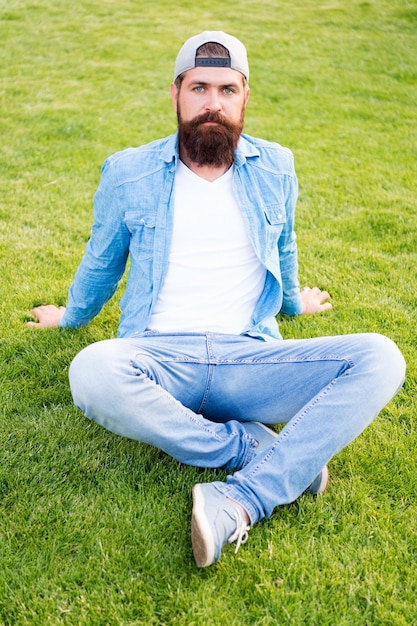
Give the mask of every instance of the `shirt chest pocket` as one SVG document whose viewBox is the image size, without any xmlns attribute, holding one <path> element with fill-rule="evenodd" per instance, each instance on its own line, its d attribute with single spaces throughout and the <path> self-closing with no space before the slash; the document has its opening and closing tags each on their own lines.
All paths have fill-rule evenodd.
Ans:
<svg viewBox="0 0 417 626">
<path fill-rule="evenodd" d="M 130 252 L 132 257 L 138 260 L 146 259 L 153 256 L 154 246 L 155 232 L 156 216 L 145 212 L 136 210 L 134 211 L 126 211 L 124 221 L 131 235 Z"/>
<path fill-rule="evenodd" d="M 285 205 L 275 204 L 268 206 L 264 206 L 263 209 L 264 215 L 266 219 L 267 225 L 273 227 L 280 226 L 281 228 L 286 221 L 286 214 Z"/>
<path fill-rule="evenodd" d="M 277 246 L 278 240 L 286 223 L 286 211 L 284 205 L 274 204 L 275 205 L 264 206 L 263 209 L 265 232 L 264 230 L 265 238 L 265 250 L 267 257 Z"/>
</svg>

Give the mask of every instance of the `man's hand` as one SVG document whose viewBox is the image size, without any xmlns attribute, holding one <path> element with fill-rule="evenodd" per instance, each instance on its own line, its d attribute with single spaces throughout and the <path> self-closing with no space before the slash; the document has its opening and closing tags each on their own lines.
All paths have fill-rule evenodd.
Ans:
<svg viewBox="0 0 417 626">
<path fill-rule="evenodd" d="M 42 305 L 32 309 L 31 314 L 39 321 L 35 322 L 27 322 L 27 326 L 41 329 L 51 327 L 57 327 L 60 320 L 63 316 L 65 312 L 65 306 L 60 306 L 58 307 L 54 305 Z"/>
<path fill-rule="evenodd" d="M 311 289 L 308 287 L 304 287 L 301 291 L 301 297 L 303 305 L 303 313 L 306 314 L 321 312 L 332 308 L 332 304 L 329 302 L 325 301 L 331 298 L 327 291 L 321 291 L 318 287 L 314 287 Z"/>
</svg>

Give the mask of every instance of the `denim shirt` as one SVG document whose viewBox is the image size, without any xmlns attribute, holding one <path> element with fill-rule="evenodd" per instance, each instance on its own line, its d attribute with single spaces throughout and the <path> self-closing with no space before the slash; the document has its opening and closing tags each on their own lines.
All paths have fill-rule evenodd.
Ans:
<svg viewBox="0 0 417 626">
<path fill-rule="evenodd" d="M 91 236 L 82 260 L 69 290 L 67 307 L 59 326 L 76 327 L 88 324 L 114 294 L 124 273 L 129 257 L 129 268 L 126 288 L 120 304 L 122 311 L 118 334 L 122 338 L 144 332 L 147 328 L 153 307 L 166 274 L 173 223 L 173 185 L 178 158 L 178 133 L 140 147 L 123 150 L 108 158 L 102 167 L 101 178 L 94 200 L 94 220 Z M 264 288 L 254 310 L 250 324 L 242 333 L 265 339 L 281 338 L 275 316 L 279 311 L 291 315 L 301 314 L 302 310 L 298 279 L 297 245 L 293 227 L 297 192 L 297 181 L 291 151 L 276 144 L 242 134 L 234 155 L 233 172 L 233 189 L 256 254 L 267 271 Z"/>
</svg>

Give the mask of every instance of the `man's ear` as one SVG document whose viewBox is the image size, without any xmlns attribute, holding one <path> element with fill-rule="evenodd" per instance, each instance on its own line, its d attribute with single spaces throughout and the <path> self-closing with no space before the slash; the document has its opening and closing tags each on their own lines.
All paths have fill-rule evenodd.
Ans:
<svg viewBox="0 0 417 626">
<path fill-rule="evenodd" d="M 179 91 L 175 83 L 171 83 L 170 88 L 170 92 L 173 106 L 175 113 L 177 113 L 177 109 L 178 97 Z"/>
<path fill-rule="evenodd" d="M 245 99 L 245 108 L 247 104 L 249 99 L 250 93 L 250 88 L 248 87 L 246 88 Z"/>
</svg>

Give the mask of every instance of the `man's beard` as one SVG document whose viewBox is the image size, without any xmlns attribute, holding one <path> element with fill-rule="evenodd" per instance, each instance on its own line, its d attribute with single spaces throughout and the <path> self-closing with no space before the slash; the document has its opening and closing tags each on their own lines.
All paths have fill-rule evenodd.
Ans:
<svg viewBox="0 0 417 626">
<path fill-rule="evenodd" d="M 179 143 L 185 150 L 189 159 L 198 166 L 212 166 L 217 167 L 230 166 L 233 161 L 233 155 L 238 143 L 239 138 L 243 129 L 244 121 L 244 107 L 242 109 L 240 121 L 235 123 L 225 119 L 222 115 L 217 112 L 208 112 L 187 122 L 182 120 L 179 109 L 178 112 Z M 216 125 L 211 125 L 205 126 L 203 122 L 216 122 Z"/>
</svg>

